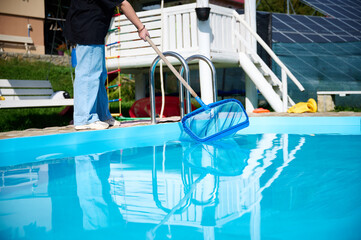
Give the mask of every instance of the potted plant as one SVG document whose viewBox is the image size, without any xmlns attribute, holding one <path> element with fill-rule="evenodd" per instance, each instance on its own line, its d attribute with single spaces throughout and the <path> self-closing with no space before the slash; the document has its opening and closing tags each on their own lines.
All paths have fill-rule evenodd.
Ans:
<svg viewBox="0 0 361 240">
<path fill-rule="evenodd" d="M 67 47 L 65 43 L 63 43 L 59 45 L 58 46 L 56 49 L 58 51 L 58 55 L 59 55 L 63 56 L 65 51 L 67 50 Z"/>
</svg>

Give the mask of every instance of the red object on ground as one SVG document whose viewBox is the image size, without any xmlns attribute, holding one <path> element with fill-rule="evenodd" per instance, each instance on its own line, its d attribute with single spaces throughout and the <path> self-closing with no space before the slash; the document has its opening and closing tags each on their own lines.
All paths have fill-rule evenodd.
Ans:
<svg viewBox="0 0 361 240">
<path fill-rule="evenodd" d="M 131 107 L 129 111 L 129 113 L 130 117 L 134 118 L 139 117 L 149 117 L 151 116 L 150 105 L 150 98 L 148 97 L 149 98 L 144 98 L 136 101 Z M 179 97 L 173 96 L 166 96 L 165 99 L 165 104 L 164 108 L 163 117 L 178 116 L 180 116 L 180 106 Z M 155 96 L 156 106 L 156 115 L 160 115 L 161 108 L 162 102 L 162 98 L 161 96 L 157 96 L 156 98 Z M 195 108 L 192 104 L 192 112 Z"/>
<path fill-rule="evenodd" d="M 254 109 L 253 112 L 254 113 L 266 113 L 271 112 L 267 109 L 261 108 L 256 108 L 258 109 Z"/>
</svg>

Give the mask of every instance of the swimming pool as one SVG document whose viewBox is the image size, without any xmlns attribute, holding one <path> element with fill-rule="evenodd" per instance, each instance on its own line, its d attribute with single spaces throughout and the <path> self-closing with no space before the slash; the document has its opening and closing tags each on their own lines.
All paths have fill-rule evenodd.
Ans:
<svg viewBox="0 0 361 240">
<path fill-rule="evenodd" d="M 304 118 L 252 117 L 249 126 L 233 138 L 206 144 L 184 141 L 178 139 L 182 134 L 180 125 L 176 123 L 142 127 L 122 128 L 47 136 L 0 140 L 0 239 L 220 239 L 224 240 L 233 239 L 361 239 L 360 223 L 361 219 L 361 117 L 318 117 Z"/>
</svg>

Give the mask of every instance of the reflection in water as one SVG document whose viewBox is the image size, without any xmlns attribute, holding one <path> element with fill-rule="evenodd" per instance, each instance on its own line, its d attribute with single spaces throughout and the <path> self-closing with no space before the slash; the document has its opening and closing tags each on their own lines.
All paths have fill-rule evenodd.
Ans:
<svg viewBox="0 0 361 240">
<path fill-rule="evenodd" d="M 200 143 L 180 143 L 178 144 L 182 149 L 182 183 L 186 190 L 184 194 L 177 204 L 170 210 L 165 210 L 168 214 L 152 229 L 148 232 L 147 239 L 154 239 L 157 229 L 167 222 L 170 224 L 182 224 L 177 221 L 177 217 L 172 215 L 179 214 L 189 216 L 191 215 L 200 217 L 193 219 L 186 218 L 185 225 L 188 225 L 190 221 L 193 227 L 203 228 L 203 239 L 215 239 L 214 227 L 219 227 L 249 212 L 251 213 L 250 224 L 250 230 L 251 240 L 260 239 L 260 204 L 262 197 L 261 193 L 265 188 L 269 187 L 272 183 L 280 174 L 283 169 L 294 159 L 294 155 L 304 144 L 305 138 L 301 137 L 298 144 L 289 156 L 288 151 L 288 136 L 284 135 L 279 139 L 275 133 L 268 135 L 264 135 L 258 142 L 256 148 L 250 150 L 232 138 L 225 139 L 221 141 L 208 144 Z M 268 180 L 264 186 L 260 186 L 260 179 L 277 155 L 277 152 L 283 148 L 283 163 L 272 176 Z M 193 213 L 185 212 L 185 206 L 189 209 L 191 205 L 181 205 L 186 202 L 191 202 L 194 206 Z M 153 169 L 153 185 L 158 185 L 154 180 L 157 176 L 155 169 Z M 174 185 L 169 189 L 172 196 Z M 185 172 L 192 176 L 187 178 Z M 163 156 L 163 165 L 166 160 Z M 159 191 L 154 191 L 156 196 Z M 184 179 L 192 179 L 188 181 L 184 181 Z M 156 157 L 153 162 L 157 162 Z"/>
<path fill-rule="evenodd" d="M 76 178 L 77 194 L 83 215 L 83 230 L 91 230 L 107 228 L 120 222 L 121 216 L 117 208 L 110 195 L 110 186 L 108 181 L 110 173 L 110 163 L 107 158 L 100 159 L 102 155 L 100 154 L 90 154 L 92 155 L 80 156 L 75 157 Z"/>
<path fill-rule="evenodd" d="M 207 144 L 191 142 L 169 142 L 161 146 L 134 148 L 63 159 L 49 160 L 36 163 L 0 169 L 1 178 L 0 193 L 0 239 L 78 239 L 85 236 L 89 239 L 177 239 L 186 237 L 190 239 L 228 239 L 245 237 L 254 240 L 261 239 L 261 202 L 266 189 L 280 182 L 279 178 L 299 153 L 307 147 L 306 140 L 311 140 L 312 136 L 264 134 L 241 136 Z M 282 185 L 291 182 L 293 178 L 289 177 Z"/>
</svg>

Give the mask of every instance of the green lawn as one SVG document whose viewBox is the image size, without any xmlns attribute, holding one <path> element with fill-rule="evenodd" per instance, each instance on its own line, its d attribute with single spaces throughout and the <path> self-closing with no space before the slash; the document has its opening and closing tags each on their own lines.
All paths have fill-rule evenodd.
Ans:
<svg viewBox="0 0 361 240">
<path fill-rule="evenodd" d="M 0 59 L 0 78 L 12 79 L 25 80 L 44 80 L 48 79 L 51 83 L 53 87 L 54 91 L 58 91 L 63 90 L 69 92 L 70 95 L 73 96 L 73 90 L 71 76 L 69 67 L 58 66 L 53 64 L 48 63 L 39 61 L 37 62 L 31 62 L 15 59 L 7 61 Z"/>
<path fill-rule="evenodd" d="M 60 112 L 66 107 L 54 107 L 48 108 L 30 108 L 8 109 L 1 109 L 0 128 L 0 132 L 16 130 L 22 130 L 32 128 L 42 128 L 56 126 L 63 126 L 68 125 L 72 119 L 71 115 L 60 116 Z"/>
<path fill-rule="evenodd" d="M 33 80 L 44 80 L 48 79 L 52 84 L 54 91 L 67 91 L 73 98 L 73 85 L 70 71 L 74 71 L 68 67 L 58 66 L 44 62 L 32 62 L 15 59 L 8 61 L 0 59 L 0 78 L 4 79 Z M 72 111 L 68 111 L 67 114 L 61 115 L 59 114 L 67 107 L 44 107 L 42 108 L 29 108 L 7 109 L 0 109 L 0 132 L 16 130 L 22 130 L 32 128 L 41 128 L 57 126 L 63 126 L 68 125 L 72 119 Z M 125 82 L 124 87 L 122 87 L 122 109 L 121 111 L 124 116 L 129 116 L 128 111 L 134 101 L 134 82 L 124 78 L 122 78 Z M 117 103 L 110 104 L 111 112 L 117 113 L 120 111 Z M 116 99 L 118 94 L 115 89 L 109 94 Z"/>
</svg>

